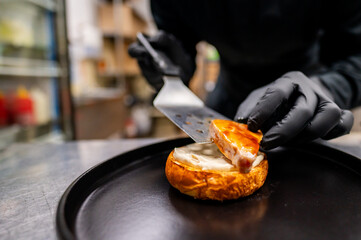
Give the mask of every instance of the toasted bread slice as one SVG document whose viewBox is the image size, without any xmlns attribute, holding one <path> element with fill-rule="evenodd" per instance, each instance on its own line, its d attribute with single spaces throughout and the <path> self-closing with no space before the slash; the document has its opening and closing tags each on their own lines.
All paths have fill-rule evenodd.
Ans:
<svg viewBox="0 0 361 240">
<path fill-rule="evenodd" d="M 260 130 L 256 133 L 255 133 L 248 130 L 247 125 L 228 120 L 224 120 L 216 119 L 211 122 L 209 130 L 211 138 L 225 156 L 232 161 L 233 165 L 235 165 L 241 172 L 245 173 L 250 171 L 252 167 L 253 163 L 256 159 L 259 148 L 259 144 L 263 136 Z"/>
</svg>

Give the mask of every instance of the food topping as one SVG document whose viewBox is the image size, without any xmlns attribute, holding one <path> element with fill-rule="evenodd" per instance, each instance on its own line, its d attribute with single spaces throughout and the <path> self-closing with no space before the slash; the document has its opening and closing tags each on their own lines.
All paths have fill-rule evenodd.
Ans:
<svg viewBox="0 0 361 240">
<path fill-rule="evenodd" d="M 207 170 L 230 171 L 238 171 L 238 169 L 233 165 L 231 161 L 222 154 L 218 148 L 214 143 L 195 143 L 179 148 L 175 148 L 173 155 L 176 160 L 186 164 L 198 168 L 202 170 Z M 263 153 L 259 153 L 256 158 L 257 159 L 254 163 L 253 167 L 259 164 L 264 158 Z"/>
<path fill-rule="evenodd" d="M 245 173 L 250 171 L 253 166 L 253 164 L 257 159 L 259 148 L 259 144 L 262 139 L 263 134 L 259 131 L 255 133 L 248 130 L 247 125 L 228 120 L 224 120 L 216 119 L 211 122 L 209 131 L 212 139 L 219 149 L 227 158 L 231 160 L 232 164 L 237 167 L 240 171 Z"/>
</svg>

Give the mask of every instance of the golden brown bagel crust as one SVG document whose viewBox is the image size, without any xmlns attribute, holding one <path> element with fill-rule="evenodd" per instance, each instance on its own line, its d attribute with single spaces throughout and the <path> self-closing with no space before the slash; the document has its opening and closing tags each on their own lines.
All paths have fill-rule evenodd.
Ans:
<svg viewBox="0 0 361 240">
<path fill-rule="evenodd" d="M 260 188 L 264 184 L 268 171 L 268 161 L 265 159 L 257 166 L 247 173 L 241 173 L 237 171 L 227 171 L 205 170 L 198 169 L 192 166 L 188 165 L 176 160 L 173 155 L 174 151 L 172 151 L 168 157 L 165 170 L 166 176 L 170 184 L 181 192 L 194 197 L 194 198 L 206 200 L 206 199 L 217 200 L 221 201 L 235 199 L 250 195 Z"/>
</svg>

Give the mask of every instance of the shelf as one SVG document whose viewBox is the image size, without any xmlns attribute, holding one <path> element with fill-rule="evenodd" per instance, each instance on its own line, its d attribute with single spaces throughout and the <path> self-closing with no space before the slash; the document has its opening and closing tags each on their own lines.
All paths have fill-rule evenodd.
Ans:
<svg viewBox="0 0 361 240">
<path fill-rule="evenodd" d="M 113 39 L 120 38 L 124 39 L 126 41 L 136 41 L 136 36 L 130 36 L 124 35 L 120 33 L 108 32 L 103 32 L 102 35 L 105 38 Z"/>
<path fill-rule="evenodd" d="M 0 76 L 7 76 L 26 77 L 47 78 L 57 77 L 61 76 L 61 72 L 59 68 L 57 67 L 20 67 L 4 66 L 0 66 Z"/>
<path fill-rule="evenodd" d="M 118 100 L 123 98 L 125 93 L 124 89 L 104 88 L 97 88 L 83 94 L 82 96 L 76 97 L 72 100 L 74 100 L 74 105 L 76 108 L 86 106 L 93 105 L 100 102 L 106 102 Z"/>
<path fill-rule="evenodd" d="M 29 126 L 13 125 L 7 126 L 0 129 L 0 150 L 5 148 L 10 145 L 16 142 L 48 142 L 51 140 L 53 141 L 63 139 L 64 137 L 62 133 L 54 130 L 53 126 L 57 123 L 56 119 L 44 124 L 38 124 Z"/>
<path fill-rule="evenodd" d="M 113 78 L 130 77 L 134 77 L 141 76 L 141 74 L 140 73 L 136 73 L 128 72 L 130 73 L 125 72 L 121 73 L 123 72 L 106 72 L 102 73 L 99 73 L 98 76 L 100 78 Z"/>
<path fill-rule="evenodd" d="M 122 76 L 121 73 L 117 72 L 112 72 L 108 71 L 110 72 L 103 72 L 98 74 L 98 77 L 101 78 L 117 78 Z"/>
<path fill-rule="evenodd" d="M 30 58 L 12 57 L 6 57 L 0 56 L 0 65 L 8 66 L 27 67 L 49 67 L 57 66 L 57 62 L 48 60 L 34 59 Z"/>
<path fill-rule="evenodd" d="M 53 61 L 42 60 L 22 58 L 4 57 L 0 57 L 0 75 L 9 76 L 32 77 L 59 77 L 61 74 L 60 68 L 59 68 L 57 63 Z"/>
<path fill-rule="evenodd" d="M 55 0 L 0 0 L 0 3 L 7 3 L 5 2 L 12 3 L 30 3 L 45 9 L 46 10 L 54 12 L 57 10 L 57 4 Z"/>
</svg>

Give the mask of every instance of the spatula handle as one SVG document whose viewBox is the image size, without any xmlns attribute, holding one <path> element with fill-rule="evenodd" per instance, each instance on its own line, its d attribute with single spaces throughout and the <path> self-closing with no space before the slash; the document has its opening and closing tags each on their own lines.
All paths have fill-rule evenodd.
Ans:
<svg viewBox="0 0 361 240">
<path fill-rule="evenodd" d="M 150 55 L 156 66 L 160 72 L 167 76 L 176 76 L 180 77 L 180 67 L 176 66 L 172 62 L 165 54 L 158 50 L 155 50 L 151 45 L 145 36 L 141 33 L 137 33 L 137 39 L 144 47 Z"/>
</svg>

